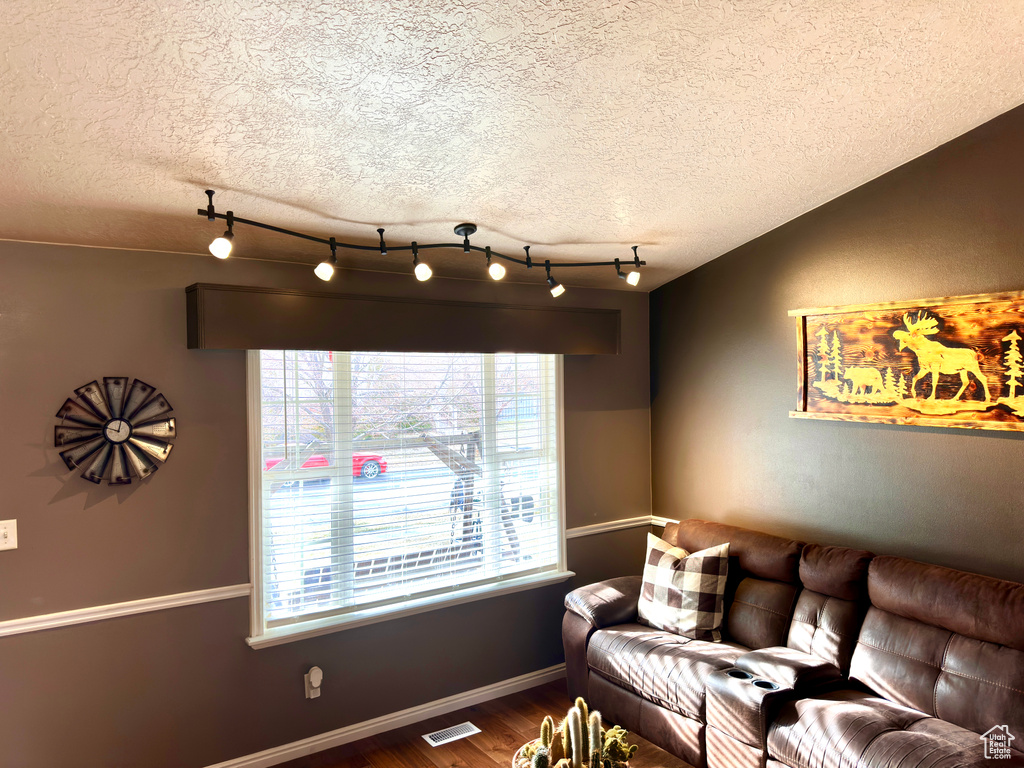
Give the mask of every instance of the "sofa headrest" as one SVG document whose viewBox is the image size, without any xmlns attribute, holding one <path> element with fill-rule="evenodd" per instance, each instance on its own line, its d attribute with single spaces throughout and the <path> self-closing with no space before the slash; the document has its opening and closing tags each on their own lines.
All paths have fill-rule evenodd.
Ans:
<svg viewBox="0 0 1024 768">
<path fill-rule="evenodd" d="M 872 605 L 884 611 L 954 632 L 967 637 L 999 644 L 1024 652 L 1024 585 L 970 573 L 891 556 L 877 556 L 870 562 L 868 578 L 868 591 Z"/>
<path fill-rule="evenodd" d="M 852 601 L 860 601 L 866 594 L 866 582 L 869 564 L 874 556 L 871 552 L 840 547 L 809 544 L 802 549 L 798 573 L 805 588 L 825 595 Z"/>
<path fill-rule="evenodd" d="M 737 557 L 740 568 L 749 574 L 760 578 L 792 583 L 797 582 L 800 553 L 804 543 L 739 527 L 695 519 L 689 519 L 677 523 L 673 522 L 666 526 L 663 537 L 666 541 L 692 552 L 728 542 L 730 558 Z"/>
</svg>

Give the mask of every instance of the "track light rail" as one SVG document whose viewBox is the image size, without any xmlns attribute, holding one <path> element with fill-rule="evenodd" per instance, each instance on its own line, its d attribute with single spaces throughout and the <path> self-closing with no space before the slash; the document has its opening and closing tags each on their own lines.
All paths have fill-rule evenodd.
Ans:
<svg viewBox="0 0 1024 768">
<path fill-rule="evenodd" d="M 211 252 L 219 258 L 226 258 L 230 253 L 234 224 L 243 224 L 330 246 L 332 254 L 320 266 L 331 264 L 323 276 L 317 271 L 318 278 L 329 280 L 336 262 L 336 249 L 341 248 L 353 251 L 377 252 L 384 255 L 390 252 L 412 252 L 415 265 L 419 264 L 418 255 L 420 251 L 439 248 L 462 249 L 464 253 L 476 252 L 487 256 L 489 266 L 493 257 L 531 269 L 535 266 L 543 266 L 547 272 L 549 285 L 554 280 L 550 276 L 550 270 L 581 267 L 614 267 L 618 276 L 634 286 L 639 282 L 639 268 L 646 265 L 646 261 L 640 259 L 637 253 L 638 246 L 632 246 L 633 258 L 626 260 L 615 259 L 606 261 L 574 262 L 544 260 L 536 264 L 530 253 L 530 246 L 524 246 L 525 258 L 519 258 L 498 252 L 488 247 L 472 245 L 468 237 L 477 231 L 474 224 L 461 224 L 455 227 L 456 234 L 463 236 L 463 242 L 441 243 L 418 243 L 414 241 L 410 245 L 394 246 L 385 244 L 383 227 L 376 230 L 380 238 L 379 245 L 364 245 L 340 242 L 333 238 L 324 238 L 236 216 L 231 210 L 221 214 L 214 209 L 212 190 L 207 190 L 208 206 L 197 210 L 198 215 L 204 216 L 210 221 L 225 220 L 229 226 L 222 239 L 218 238 L 211 247 Z M 627 274 L 620 271 L 623 264 L 631 265 L 638 271 Z M 425 278 L 416 273 L 419 279 L 429 279 L 429 268 Z M 503 278 L 505 271 L 498 270 Z M 218 241 L 222 241 L 220 247 L 216 247 Z M 562 289 L 556 295 L 561 295 Z"/>
</svg>

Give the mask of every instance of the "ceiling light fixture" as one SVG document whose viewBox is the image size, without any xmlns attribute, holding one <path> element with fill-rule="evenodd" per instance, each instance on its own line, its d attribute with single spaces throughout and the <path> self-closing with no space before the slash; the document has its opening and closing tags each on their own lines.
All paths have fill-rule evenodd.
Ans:
<svg viewBox="0 0 1024 768">
<path fill-rule="evenodd" d="M 331 279 L 337 266 L 336 245 L 335 238 L 331 237 L 329 240 L 331 249 L 331 253 L 330 257 L 319 263 L 314 270 L 314 274 L 320 279 L 326 282 Z"/>
<path fill-rule="evenodd" d="M 418 247 L 416 241 L 411 244 L 413 255 L 414 274 L 417 280 L 424 282 L 430 279 L 432 275 L 432 271 L 428 264 L 419 261 L 418 254 Z"/>
<path fill-rule="evenodd" d="M 232 249 L 233 229 L 233 212 L 229 211 L 221 218 L 225 218 L 227 223 L 227 229 L 224 235 L 213 240 L 209 246 L 210 253 L 219 259 L 225 259 L 229 257 Z M 210 221 L 214 221 L 219 216 L 214 212 L 213 197 L 214 192 L 211 190 L 205 190 L 208 197 L 208 204 L 205 214 Z"/>
<path fill-rule="evenodd" d="M 616 271 L 619 278 L 625 280 L 630 285 L 635 287 L 639 283 L 640 275 L 639 270 L 627 273 L 623 273 L 621 270 L 619 260 L 616 258 L 615 263 Z M 634 246 L 634 262 L 640 261 L 636 255 L 636 246 Z"/>
<path fill-rule="evenodd" d="M 331 246 L 331 256 L 319 263 L 313 271 L 323 281 L 329 281 L 337 268 L 337 247 L 360 251 L 379 251 L 380 255 L 388 255 L 388 250 L 384 238 L 384 228 L 378 228 L 379 242 L 378 246 L 353 244 L 339 242 L 333 237 L 326 239 L 247 219 L 236 218 L 232 211 L 216 213 L 213 202 L 214 190 L 205 190 L 209 200 L 207 208 L 198 210 L 199 215 L 206 216 L 209 221 L 224 219 L 227 223 L 227 231 L 210 245 L 211 254 L 222 259 L 227 258 L 232 250 L 233 224 L 240 223 Z M 530 246 L 524 246 L 525 260 L 499 253 L 490 248 L 472 245 L 469 239 L 477 230 L 476 224 L 462 223 L 454 228 L 454 233 L 462 238 L 462 243 L 437 243 L 392 247 L 391 251 L 412 251 L 414 276 L 421 281 L 427 281 L 432 275 L 432 270 L 427 264 L 419 260 L 419 249 L 430 248 L 457 248 L 461 246 L 464 253 L 480 252 L 486 255 L 488 273 L 493 280 L 500 280 L 506 276 L 506 267 L 496 260 L 522 265 L 527 269 L 534 267 L 530 252 Z M 620 260 L 592 262 L 544 262 L 547 275 L 546 282 L 553 297 L 561 296 L 566 290 L 550 273 L 552 266 L 559 268 L 614 266 L 617 274 L 633 287 L 639 283 L 639 269 L 647 264 L 637 256 L 637 246 L 632 246 L 634 256 L 633 261 L 636 271 L 622 274 Z"/>
<path fill-rule="evenodd" d="M 488 268 L 488 272 L 491 278 L 496 281 L 503 279 L 506 274 L 506 268 L 498 262 L 492 262 L 492 256 L 490 247 L 489 246 L 485 248 Z"/>
<path fill-rule="evenodd" d="M 550 273 L 551 266 L 550 261 L 545 261 L 545 267 L 547 275 L 546 281 L 551 294 L 555 298 L 560 297 L 566 290 Z"/>
</svg>

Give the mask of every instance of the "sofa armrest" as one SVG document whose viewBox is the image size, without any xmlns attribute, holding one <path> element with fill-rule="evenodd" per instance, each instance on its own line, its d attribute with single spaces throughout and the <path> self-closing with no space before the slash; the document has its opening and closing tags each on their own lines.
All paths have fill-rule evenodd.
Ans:
<svg viewBox="0 0 1024 768">
<path fill-rule="evenodd" d="M 628 576 L 603 581 L 576 589 L 566 595 L 564 603 L 566 609 L 580 616 L 596 628 L 600 628 L 635 621 L 637 617 L 637 606 L 640 594 L 642 580 L 641 576 Z"/>
<path fill-rule="evenodd" d="M 735 663 L 736 667 L 757 677 L 773 681 L 787 687 L 800 691 L 829 684 L 841 680 L 841 673 L 836 665 L 818 657 L 786 647 L 772 647 L 753 651 L 738 658 Z"/>
<path fill-rule="evenodd" d="M 736 768 L 763 768 L 767 758 L 767 734 L 769 726 L 780 705 L 795 694 L 791 687 L 755 676 L 748 672 L 737 668 L 712 671 L 706 678 L 706 709 L 707 723 L 706 740 L 708 765 Z"/>
</svg>

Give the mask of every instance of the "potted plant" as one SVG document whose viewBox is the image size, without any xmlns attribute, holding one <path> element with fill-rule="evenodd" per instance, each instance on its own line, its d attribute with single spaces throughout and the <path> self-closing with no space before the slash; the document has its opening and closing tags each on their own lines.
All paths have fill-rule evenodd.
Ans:
<svg viewBox="0 0 1024 768">
<path fill-rule="evenodd" d="M 637 746 L 628 744 L 626 740 L 627 732 L 618 726 L 606 730 L 602 726 L 601 714 L 596 711 L 589 713 L 585 701 L 578 697 L 574 706 L 569 709 L 567 715 L 557 729 L 551 716 L 544 717 L 539 738 L 529 742 L 519 749 L 513 759 L 513 768 L 628 768 L 628 760 L 637 751 Z"/>
</svg>

